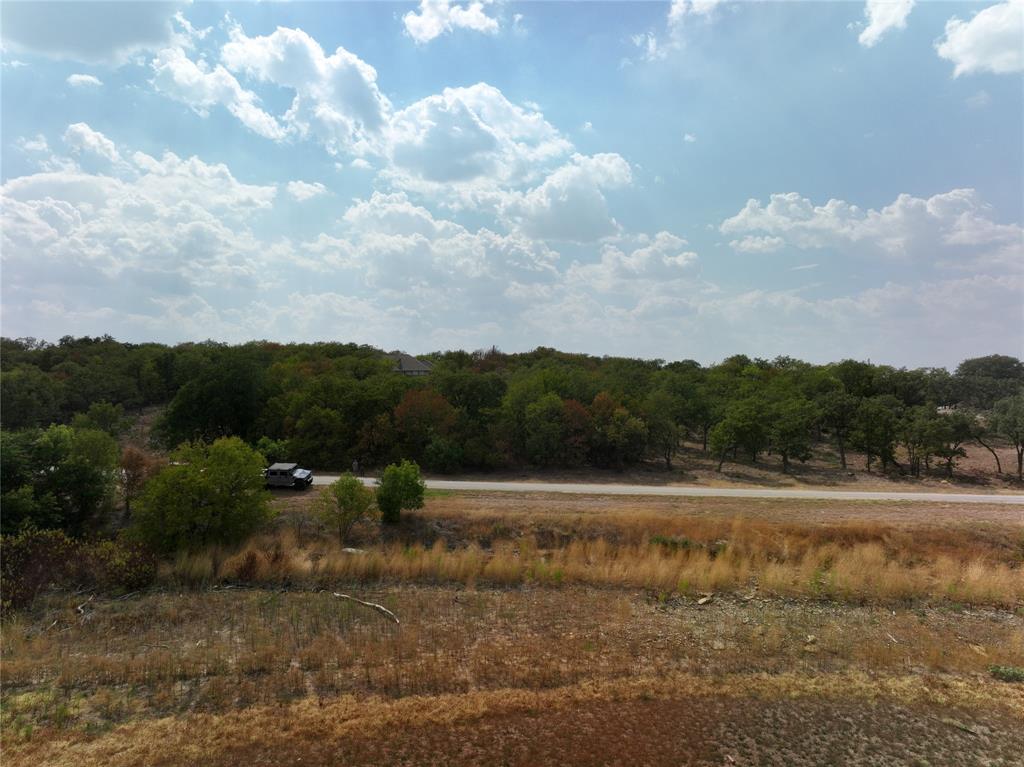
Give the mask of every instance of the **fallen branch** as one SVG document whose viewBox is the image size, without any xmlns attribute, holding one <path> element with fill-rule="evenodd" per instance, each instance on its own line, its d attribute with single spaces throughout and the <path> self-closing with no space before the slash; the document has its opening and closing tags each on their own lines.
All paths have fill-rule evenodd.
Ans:
<svg viewBox="0 0 1024 767">
<path fill-rule="evenodd" d="M 397 624 L 401 623 L 395 614 L 380 604 L 364 601 L 345 594 L 341 594 L 334 592 L 333 597 L 351 601 L 356 603 L 376 610 L 387 617 L 393 620 Z"/>
<path fill-rule="evenodd" d="M 79 605 L 75 608 L 78 613 L 84 616 L 85 614 L 84 607 L 94 600 L 95 595 L 91 595 L 88 600 Z"/>
</svg>

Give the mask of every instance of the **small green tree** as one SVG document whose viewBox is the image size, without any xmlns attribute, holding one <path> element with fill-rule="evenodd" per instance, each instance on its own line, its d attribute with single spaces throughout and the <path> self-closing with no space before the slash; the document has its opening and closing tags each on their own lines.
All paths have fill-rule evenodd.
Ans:
<svg viewBox="0 0 1024 767">
<path fill-rule="evenodd" d="M 323 490 L 314 503 L 314 507 L 318 515 L 327 526 L 337 531 L 340 543 L 344 543 L 355 525 L 362 520 L 372 518 L 375 513 L 373 492 L 350 472 L 346 472 L 339 479 Z"/>
<path fill-rule="evenodd" d="M 125 432 L 131 424 L 131 420 L 125 416 L 123 406 L 119 404 L 115 405 L 108 402 L 97 402 L 92 404 L 86 412 L 76 414 L 72 421 L 72 426 L 77 430 L 91 429 L 104 432 L 116 438 Z"/>
<path fill-rule="evenodd" d="M 269 494 L 264 488 L 264 457 L 237 437 L 219 439 L 209 445 L 200 442 L 181 445 L 172 456 L 173 464 L 148 481 L 133 513 L 134 533 L 153 549 L 167 553 L 186 548 L 196 548 L 215 543 L 234 543 L 257 531 L 273 518 Z"/>
<path fill-rule="evenodd" d="M 992 431 L 1004 437 L 1014 446 L 1017 458 L 1018 480 L 1024 480 L 1024 392 L 998 401 L 994 404 L 991 417 Z"/>
<path fill-rule="evenodd" d="M 377 505 L 381 512 L 383 523 L 396 524 L 400 521 L 401 509 L 414 509 L 423 507 L 425 484 L 421 478 L 419 466 L 414 462 L 404 460 L 399 464 L 392 464 L 386 467 L 378 483 L 376 494 Z"/>
</svg>

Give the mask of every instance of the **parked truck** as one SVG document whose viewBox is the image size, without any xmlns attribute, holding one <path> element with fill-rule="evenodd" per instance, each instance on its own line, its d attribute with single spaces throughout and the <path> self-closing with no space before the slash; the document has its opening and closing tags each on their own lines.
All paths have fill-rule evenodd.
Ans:
<svg viewBox="0 0 1024 767">
<path fill-rule="evenodd" d="M 308 488 L 313 483 L 313 474 L 311 470 L 300 468 L 297 463 L 286 463 L 281 462 L 273 464 L 265 470 L 264 474 L 267 488 L 272 488 L 276 487 L 300 489 Z"/>
</svg>

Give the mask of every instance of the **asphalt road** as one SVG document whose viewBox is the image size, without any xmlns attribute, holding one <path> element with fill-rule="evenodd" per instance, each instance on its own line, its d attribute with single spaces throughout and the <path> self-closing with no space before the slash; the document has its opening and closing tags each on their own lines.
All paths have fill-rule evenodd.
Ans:
<svg viewBox="0 0 1024 767">
<path fill-rule="evenodd" d="M 1024 504 L 1024 495 L 1011 495 L 917 492 L 882 492 L 744 488 L 715 488 L 709 487 L 579 483 L 511 482 L 445 480 L 427 479 L 426 484 L 429 489 L 464 491 L 492 491 L 525 493 L 538 492 L 599 495 L 633 495 L 691 497 L 728 497 L 735 498 L 879 501 L 918 501 L 952 503 Z M 314 485 L 328 485 L 339 477 L 331 475 L 315 475 Z M 371 485 L 376 481 L 372 478 L 360 477 L 364 484 Z"/>
</svg>

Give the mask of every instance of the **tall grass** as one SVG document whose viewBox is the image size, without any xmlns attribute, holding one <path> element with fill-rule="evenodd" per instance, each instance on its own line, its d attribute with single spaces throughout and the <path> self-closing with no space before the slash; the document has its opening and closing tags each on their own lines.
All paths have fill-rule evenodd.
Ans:
<svg viewBox="0 0 1024 767">
<path fill-rule="evenodd" d="M 662 540 L 618 544 L 603 538 L 574 540 L 559 548 L 541 549 L 533 537 L 497 542 L 487 551 L 474 543 L 450 550 L 442 540 L 431 545 L 386 543 L 357 552 L 345 551 L 331 540 L 321 539 L 301 545 L 289 529 L 255 538 L 229 555 L 218 549 L 182 556 L 162 568 L 161 578 L 182 585 L 205 585 L 213 581 L 324 586 L 340 581 L 370 582 L 383 581 L 509 586 L 529 583 L 555 587 L 566 584 L 637 588 L 692 594 L 711 591 L 748 591 L 754 589 L 765 595 L 815 597 L 858 603 L 876 601 L 940 600 L 1008 607 L 1024 604 L 1024 569 L 984 556 L 961 558 L 945 555 L 930 559 L 907 558 L 900 550 L 876 541 L 861 543 L 814 542 L 806 537 L 766 536 L 737 522 L 716 545 L 668 545 Z"/>
</svg>

